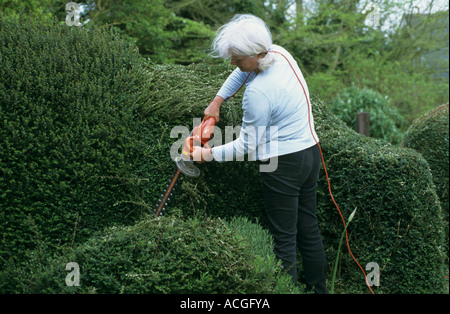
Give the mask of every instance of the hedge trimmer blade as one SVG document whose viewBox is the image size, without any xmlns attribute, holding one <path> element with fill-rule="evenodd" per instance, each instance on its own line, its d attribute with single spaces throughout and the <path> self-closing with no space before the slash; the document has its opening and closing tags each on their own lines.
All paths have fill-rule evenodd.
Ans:
<svg viewBox="0 0 450 314">
<path fill-rule="evenodd" d="M 162 215 L 162 212 L 165 211 L 166 207 L 170 201 L 170 197 L 173 195 L 172 191 L 174 191 L 174 187 L 181 173 L 182 173 L 190 177 L 198 177 L 200 174 L 200 170 L 195 166 L 193 161 L 188 157 L 182 158 L 184 157 L 179 157 L 174 160 L 178 168 L 173 178 L 169 181 L 159 199 L 155 212 L 155 218 Z"/>
<path fill-rule="evenodd" d="M 179 176 L 182 170 L 178 169 L 177 170 L 174 176 L 170 182 L 166 185 L 166 189 L 164 191 L 161 195 L 159 200 L 158 201 L 159 203 L 155 211 L 155 218 L 161 215 L 163 211 L 165 211 L 167 205 L 170 200 L 170 198 L 172 195 L 172 191 L 174 191 L 174 187 Z"/>
</svg>

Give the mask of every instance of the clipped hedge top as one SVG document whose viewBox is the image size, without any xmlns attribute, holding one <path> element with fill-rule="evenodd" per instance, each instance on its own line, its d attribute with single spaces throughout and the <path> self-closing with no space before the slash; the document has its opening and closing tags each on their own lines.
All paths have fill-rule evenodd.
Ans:
<svg viewBox="0 0 450 314">
<path fill-rule="evenodd" d="M 261 227 L 242 220 L 229 224 L 217 219 L 193 219 L 181 220 L 170 217 L 163 217 L 158 219 L 148 218 L 130 227 L 113 227 L 105 230 L 102 236 L 94 237 L 68 255 L 53 261 L 52 267 L 39 275 L 35 282 L 30 284 L 32 293 L 147 293 L 155 294 L 196 293 L 269 293 L 279 291 L 289 292 L 289 286 L 281 287 L 278 283 L 282 276 L 273 259 L 258 254 L 236 228 L 250 229 L 261 232 Z M 64 268 L 68 260 L 76 263 L 82 267 L 82 283 L 78 286 L 66 286 L 63 279 L 67 274 Z M 267 238 L 262 237 L 257 240 L 264 246 L 272 247 Z M 280 282 L 286 284 L 286 280 Z"/>
<path fill-rule="evenodd" d="M 439 132 L 443 132 L 448 134 L 449 122 L 448 118 L 449 114 L 449 103 L 437 107 L 431 110 L 420 117 L 413 121 L 412 125 L 410 126 L 409 133 L 417 132 L 426 128 L 435 129 Z"/>
<path fill-rule="evenodd" d="M 428 163 L 433 175 L 433 180 L 436 187 L 436 191 L 440 201 L 445 216 L 446 232 L 447 262 L 448 264 L 448 244 L 449 234 L 448 230 L 449 204 L 449 112 L 449 103 L 437 107 L 423 115 L 414 121 L 408 130 L 403 140 L 402 145 L 413 149 L 421 153 Z"/>
<path fill-rule="evenodd" d="M 123 185 L 124 177 L 128 177 L 141 150 L 136 144 L 135 135 L 137 112 L 137 94 L 144 76 L 143 59 L 136 48 L 113 31 L 83 28 L 71 28 L 66 25 L 48 24 L 27 18 L 7 18 L 0 15 L 0 54 L 1 58 L 0 77 L 0 189 L 1 193 L 0 232 L 3 237 L 0 252 L 0 263 L 9 258 L 17 258 L 38 245 L 37 241 L 42 241 L 54 247 L 79 240 L 83 241 L 94 232 L 114 223 L 134 220 L 139 213 L 131 203 L 113 206 L 123 200 L 128 200 L 129 186 Z"/>
<path fill-rule="evenodd" d="M 449 205 L 448 201 L 449 183 L 449 104 L 447 103 L 436 108 L 425 114 L 414 121 L 408 130 L 403 140 L 403 146 L 413 148 L 422 154 L 429 164 L 434 178 L 434 182 L 436 186 L 438 195 L 448 216 Z"/>
</svg>

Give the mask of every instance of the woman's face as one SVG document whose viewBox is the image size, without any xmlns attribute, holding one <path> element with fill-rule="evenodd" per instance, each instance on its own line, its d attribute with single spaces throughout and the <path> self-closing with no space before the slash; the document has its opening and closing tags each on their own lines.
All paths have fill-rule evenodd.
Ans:
<svg viewBox="0 0 450 314">
<path fill-rule="evenodd" d="M 245 56 L 232 55 L 231 60 L 231 64 L 237 66 L 241 71 L 246 72 L 253 72 L 257 73 L 261 70 L 259 70 L 259 65 L 258 60 L 262 57 L 263 53 L 261 53 L 253 57 Z"/>
</svg>

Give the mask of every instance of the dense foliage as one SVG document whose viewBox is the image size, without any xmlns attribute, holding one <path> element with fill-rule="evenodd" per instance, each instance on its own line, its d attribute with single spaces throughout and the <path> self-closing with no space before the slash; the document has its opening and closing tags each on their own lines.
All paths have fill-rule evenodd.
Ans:
<svg viewBox="0 0 450 314">
<path fill-rule="evenodd" d="M 154 210 L 145 202 L 155 202 L 174 166 L 168 155 L 170 143 L 165 137 L 164 119 L 148 117 L 140 101 L 153 94 L 151 82 L 158 68 L 149 71 L 135 48 L 112 31 L 93 29 L 72 29 L 62 26 L 36 23 L 28 19 L 12 19 L 0 18 L 1 54 L 4 66 L 1 70 L 0 93 L 2 127 L 0 160 L 1 210 L 0 230 L 2 234 L 1 251 L 0 292 L 68 292 L 60 289 L 64 283 L 64 261 L 74 259 L 89 270 L 80 292 L 96 291 L 105 293 L 122 292 L 227 292 L 290 292 L 273 257 L 265 253 L 273 247 L 265 231 L 257 231 L 246 222 L 230 222 L 230 228 L 240 229 L 232 232 L 221 222 L 191 220 L 176 222 L 172 232 L 166 232 L 160 242 L 161 260 L 154 260 L 161 268 L 162 281 L 146 286 L 132 278 L 122 283 L 123 273 L 114 271 L 127 255 L 134 270 L 144 272 L 153 264 L 147 261 L 154 256 L 148 244 L 150 233 L 154 238 L 162 235 L 159 228 L 170 225 L 172 220 L 149 220 L 133 227 L 127 227 Z M 257 258 L 246 243 L 247 237 L 256 235 L 257 246 L 267 248 Z M 179 273 L 186 270 L 185 287 L 173 279 L 173 288 L 166 283 L 167 276 L 177 278 Z M 121 252 L 121 257 L 104 261 L 118 248 Z M 176 245 L 180 245 L 178 254 L 166 259 Z M 192 187 L 188 181 L 182 184 L 183 191 L 191 191 Z M 216 259 L 206 248 L 215 250 L 223 257 Z M 101 245 L 106 235 L 117 240 Z M 184 231 L 183 239 L 191 244 L 187 246 L 177 240 Z M 189 214 L 187 202 L 179 208 Z M 183 259 L 189 251 L 193 261 Z M 124 235 L 125 230 L 132 230 L 130 237 Z M 205 272 L 204 265 L 210 265 L 211 270 Z M 180 261 L 187 267 L 178 269 Z M 214 268 L 211 258 L 218 263 Z M 131 238 L 141 240 L 130 243 Z M 28 42 L 18 47 L 18 42 Z M 194 268 L 191 261 L 198 262 Z M 247 235 L 244 230 L 253 230 Z M 212 247 L 215 240 L 218 248 Z"/>
<path fill-rule="evenodd" d="M 235 219 L 229 222 L 206 219 L 194 219 L 180 220 L 172 217 L 156 219 L 150 217 L 132 226 L 119 226 L 106 229 L 101 236 L 94 237 L 76 249 L 60 258 L 53 260 L 44 271 L 37 272 L 35 276 L 21 276 L 13 270 L 11 275 L 23 279 L 17 285 L 27 293 L 150 293 L 154 294 L 187 293 L 287 293 L 298 292 L 290 283 L 288 275 L 281 275 L 281 268 L 277 263 L 271 250 L 273 246 L 271 237 L 258 225 L 252 224 L 244 219 Z M 69 286 L 64 282 L 69 273 L 65 266 L 70 262 L 80 265 L 80 286 Z M 34 274 L 31 266 L 28 273 Z"/>
<path fill-rule="evenodd" d="M 79 4 L 80 22 L 83 28 L 98 27 L 103 28 L 112 27 L 130 42 L 136 43 L 141 54 L 157 64 L 172 63 L 185 65 L 204 62 L 213 63 L 218 61 L 209 57 L 210 47 L 215 31 L 236 14 L 250 13 L 263 18 L 271 30 L 274 42 L 290 51 L 299 64 L 309 84 L 310 90 L 329 104 L 345 87 L 368 88 L 388 97 L 392 103 L 410 122 L 423 113 L 448 101 L 448 22 L 448 5 L 432 1 L 421 2 L 417 8 L 413 1 L 395 0 L 350 1 L 344 0 L 329 1 L 321 0 L 304 1 L 280 0 L 108 0 L 100 1 L 86 0 Z M 67 0 L 26 0 L 18 1 L 0 0 L 0 13 L 16 15 L 22 12 L 38 19 L 56 18 L 59 23 L 64 24 L 68 16 L 73 10 L 66 11 Z"/>
<path fill-rule="evenodd" d="M 428 163 L 420 154 L 415 151 L 357 135 L 345 128 L 338 127 L 340 122 L 323 109 L 315 113 L 323 123 L 318 129 L 323 145 L 323 150 L 330 177 L 333 194 L 346 220 L 355 208 L 357 213 L 348 230 L 350 245 L 353 253 L 363 267 L 373 261 L 379 265 L 381 286 L 373 290 L 382 293 L 441 293 L 445 291 L 444 264 L 445 249 L 444 244 L 444 218 L 436 193 Z M 338 224 L 339 216 L 327 193 L 327 187 L 323 175 L 319 192 L 319 214 L 323 236 L 327 245 L 329 256 L 335 256 L 335 242 L 342 229 Z M 356 279 L 355 275 L 363 276 L 350 256 L 346 255 L 343 259 L 342 273 L 353 271 L 346 283 L 350 286 L 359 283 L 362 290 L 363 282 Z"/>
<path fill-rule="evenodd" d="M 394 144 L 399 144 L 402 140 L 404 129 L 407 125 L 406 121 L 396 108 L 392 106 L 390 100 L 378 93 L 367 88 L 360 89 L 355 86 L 352 86 L 343 90 L 329 105 L 331 111 L 347 124 L 350 128 L 355 129 L 356 123 L 356 113 L 361 112 L 365 112 L 369 113 L 370 119 L 370 137 L 376 138 L 381 140 L 385 140 Z"/>
<path fill-rule="evenodd" d="M 349 231 L 351 246 L 363 268 L 369 262 L 377 262 L 382 270 L 382 286 L 375 291 L 383 293 L 411 293 L 442 292 L 444 288 L 444 245 L 443 216 L 432 179 L 430 169 L 425 159 L 415 151 L 392 145 L 386 142 L 360 136 L 334 115 L 321 100 L 315 97 L 312 101 L 316 124 L 331 182 L 332 190 L 345 219 L 357 207 L 357 214 Z M 220 163 L 201 164 L 202 176 L 194 182 L 197 189 L 184 189 L 173 204 L 175 208 L 188 203 L 191 211 L 217 217 L 245 216 L 253 219 L 258 216 L 263 225 L 265 221 L 262 211 L 260 184 L 257 165 L 251 162 Z M 162 81 L 152 81 L 152 88 L 157 94 L 158 102 L 148 102 L 145 107 L 148 115 L 164 117 L 171 115 L 174 120 L 182 120 L 187 110 L 201 117 L 211 89 L 220 87 L 221 81 L 216 78 L 221 78 L 228 73 L 223 67 L 206 67 L 194 65 L 187 67 L 166 65 Z M 328 185 L 323 171 L 320 178 L 318 215 L 331 269 L 336 255 L 337 244 L 342 228 L 342 221 L 328 194 Z M 367 291 L 362 273 L 349 255 L 344 254 L 341 275 L 348 289 L 352 281 L 357 292 Z M 219 127 L 240 125 L 241 115 L 239 101 L 242 94 L 238 94 L 226 104 L 222 106 Z M 171 93 L 163 93 L 163 86 L 178 85 Z M 188 96 L 186 101 L 178 102 L 172 100 L 183 95 Z M 427 279 L 418 284 L 417 279 L 420 274 L 426 274 Z M 159 104 L 170 103 L 170 109 Z M 161 67 L 153 67 L 160 74 Z M 196 95 L 191 100 L 189 95 Z M 180 80 L 187 84 L 179 84 Z"/>
<path fill-rule="evenodd" d="M 134 167 L 133 163 L 141 151 L 134 138 L 138 113 L 136 100 L 144 73 L 142 67 L 143 61 L 135 46 L 125 41 L 114 31 L 93 29 L 87 30 L 35 23 L 25 19 L 8 19 L 0 15 L 0 53 L 2 65 L 0 69 L 0 182 L 1 200 L 0 223 L 1 242 L 0 261 L 21 256 L 28 249 L 34 249 L 37 239 L 53 247 L 69 243 L 86 240 L 93 232 L 115 223 L 133 222 L 139 214 L 134 204 L 121 202 L 128 201 L 131 191 L 127 182 Z"/>
<path fill-rule="evenodd" d="M 251 162 L 209 163 L 200 166 L 202 173 L 198 179 L 181 177 L 177 193 L 164 220 L 147 219 L 175 166 L 168 151 L 178 139 L 171 136 L 171 129 L 178 124 L 192 129 L 192 118 L 201 117 L 204 109 L 232 68 L 227 65 L 148 65 L 135 49 L 113 31 L 41 24 L 31 20 L 20 20 L 0 17 L 0 54 L 3 66 L 0 70 L 0 128 L 1 253 L 0 290 L 6 292 L 43 291 L 65 291 L 61 267 L 75 259 L 90 270 L 83 292 L 98 292 L 195 291 L 194 283 L 206 289 L 223 292 L 225 287 L 247 292 L 278 291 L 278 273 L 263 263 L 231 232 L 219 220 L 231 221 L 235 217 L 246 217 L 253 223 L 265 224 L 262 213 L 260 184 L 257 165 Z M 313 97 L 313 111 L 334 195 L 345 218 L 357 207 L 357 214 L 348 231 L 352 250 L 363 267 L 370 262 L 378 262 L 381 272 L 381 285 L 376 291 L 382 293 L 443 293 L 443 217 L 428 163 L 415 151 L 358 135 L 330 112 L 325 103 Z M 322 170 L 319 185 L 318 215 L 331 269 L 343 224 L 327 193 L 328 186 Z M 150 271 L 151 257 L 160 259 L 153 283 L 174 273 L 179 279 L 178 265 L 185 270 L 186 280 L 180 290 L 163 280 L 160 285 L 139 286 L 135 278 L 122 275 Z M 365 281 L 359 269 L 347 254 L 343 254 L 339 281 L 354 292 L 366 293 Z M 239 104 L 242 93 L 223 106 L 219 128 L 240 125 L 242 115 Z M 220 262 L 196 247 L 206 248 L 210 246 L 235 255 Z M 229 279 L 218 270 L 228 262 L 236 259 L 241 264 Z M 257 235 L 241 237 L 244 243 L 267 237 L 258 230 Z M 190 250 L 192 259 L 179 259 Z M 251 280 L 264 277 L 268 279 L 250 284 Z M 270 244 L 263 240 L 266 252 Z M 212 273 L 203 273 L 210 266 Z"/>
<path fill-rule="evenodd" d="M 414 149 L 421 153 L 428 163 L 430 167 L 433 177 L 433 181 L 436 187 L 436 191 L 440 201 L 445 217 L 446 231 L 447 263 L 448 261 L 448 238 L 449 234 L 448 226 L 449 204 L 449 103 L 436 108 L 425 114 L 416 120 L 414 122 L 408 130 L 403 140 L 403 145 Z"/>
</svg>

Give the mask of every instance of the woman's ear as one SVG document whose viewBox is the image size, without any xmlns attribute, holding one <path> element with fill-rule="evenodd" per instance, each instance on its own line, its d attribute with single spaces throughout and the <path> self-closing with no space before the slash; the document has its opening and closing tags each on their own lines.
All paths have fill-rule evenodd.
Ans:
<svg viewBox="0 0 450 314">
<path fill-rule="evenodd" d="M 267 52 L 262 52 L 257 54 L 258 59 L 262 58 L 266 56 Z"/>
</svg>

